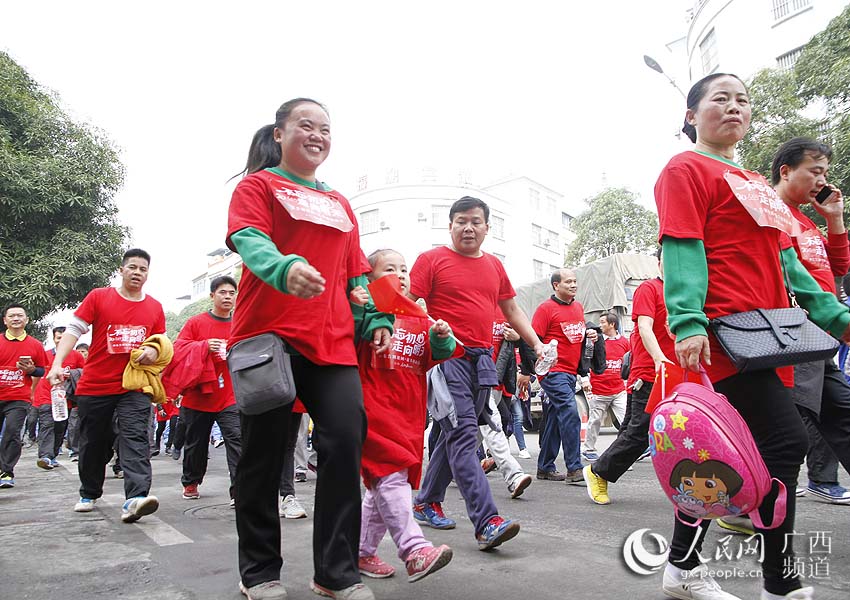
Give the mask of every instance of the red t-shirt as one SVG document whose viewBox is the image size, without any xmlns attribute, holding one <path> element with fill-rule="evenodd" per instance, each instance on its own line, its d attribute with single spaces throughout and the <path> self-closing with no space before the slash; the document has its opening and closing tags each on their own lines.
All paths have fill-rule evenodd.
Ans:
<svg viewBox="0 0 850 600">
<path fill-rule="evenodd" d="M 354 324 L 347 290 L 348 280 L 372 270 L 360 248 L 357 222 L 346 198 L 336 191 L 320 191 L 298 184 L 276 173 L 265 170 L 244 177 L 234 191 L 229 209 L 227 246 L 235 250 L 230 239 L 232 234 L 249 227 L 268 235 L 282 254 L 296 254 L 306 259 L 326 280 L 325 293 L 308 300 L 279 292 L 262 281 L 245 265 L 233 317 L 230 344 L 267 332 L 275 332 L 313 363 L 323 365 L 357 365 L 354 341 Z"/>
<path fill-rule="evenodd" d="M 128 391 L 122 387 L 123 372 L 129 361 L 131 350 L 138 348 L 149 336 L 165 333 L 166 327 L 164 312 L 160 303 L 149 295 L 145 295 L 142 301 L 131 301 L 122 297 L 114 287 L 92 289 L 75 312 L 75 316 L 92 325 L 92 337 L 88 359 L 76 390 L 77 396 L 86 395 L 99 396 L 123 394 Z"/>
<path fill-rule="evenodd" d="M 791 212 L 799 222 L 802 230 L 800 234 L 793 238 L 783 233 L 781 237 L 783 250 L 793 246 L 801 263 L 825 291 L 835 294 L 837 291 L 835 285 L 835 278 L 845 276 L 850 268 L 850 245 L 847 234 L 832 234 L 828 238 L 824 237 L 813 221 L 803 213 L 796 206 L 788 206 Z"/>
<path fill-rule="evenodd" d="M 368 424 L 367 434 L 362 453 L 362 474 L 367 485 L 371 486 L 371 480 L 408 468 L 408 482 L 415 490 L 419 487 L 423 456 L 423 432 L 425 428 L 427 391 L 425 373 L 434 363 L 431 359 L 427 320 L 419 317 L 396 316 L 392 345 L 387 354 L 378 357 L 367 341 L 360 343 L 358 349 L 358 363 Z"/>
<path fill-rule="evenodd" d="M 51 403 L 51 387 L 45 376 L 38 381 L 33 400 L 33 405 L 37 407 Z M 85 360 L 82 354 L 75 350 L 71 350 L 65 359 L 62 364 L 63 368 L 67 367 L 73 369 L 80 368 L 84 368 Z M 55 355 L 55 349 L 49 353 L 51 361 Z"/>
<path fill-rule="evenodd" d="M 545 344 L 555 338 L 558 342 L 558 358 L 555 364 L 550 368 L 550 372 L 564 372 L 576 375 L 583 350 L 586 325 L 582 304 L 575 300 L 569 304 L 565 304 L 550 297 L 538 306 L 532 318 L 532 327 Z"/>
<path fill-rule="evenodd" d="M 20 356 L 30 356 L 36 367 L 43 367 L 46 373 L 50 368 L 51 364 L 42 344 L 36 339 L 28 335 L 21 341 L 8 339 L 4 333 L 0 333 L 0 401 L 30 401 L 32 388 L 32 378 L 16 367 Z"/>
<path fill-rule="evenodd" d="M 705 248 L 709 282 L 703 311 L 709 319 L 720 316 L 762 308 L 785 308 L 789 306 L 780 266 L 780 230 L 759 226 L 735 195 L 724 177 L 727 172 L 767 183 L 761 176 L 696 152 L 688 151 L 673 157 L 661 173 L 655 187 L 655 195 L 659 216 L 659 240 L 665 236 L 681 239 L 702 239 Z M 738 373 L 713 335 L 709 333 L 712 364 L 706 368 L 712 381 L 717 381 Z M 780 375 L 787 383 L 787 372 L 780 371 Z"/>
<path fill-rule="evenodd" d="M 625 384 L 620 375 L 624 354 L 630 350 L 630 342 L 624 337 L 619 335 L 615 338 L 605 338 L 606 362 L 606 371 L 602 374 L 590 373 L 592 391 L 594 395 L 609 396 L 619 394 L 625 390 Z"/>
<path fill-rule="evenodd" d="M 652 331 L 665 357 L 675 362 L 675 344 L 668 331 L 667 322 L 667 312 L 664 300 L 663 283 L 661 279 L 656 278 L 644 282 L 635 290 L 632 309 L 632 319 L 635 324 L 631 342 L 632 346 L 630 381 L 635 382 L 638 378 L 650 383 L 654 381 L 655 375 L 654 361 L 647 351 L 639 334 L 638 321 L 638 316 L 645 316 L 654 319 Z"/>
<path fill-rule="evenodd" d="M 411 294 L 425 299 L 429 313 L 435 319 L 444 319 L 451 327 L 454 335 L 467 347 L 488 348 L 493 344 L 493 328 L 494 312 L 499 301 L 511 299 L 516 295 L 502 264 L 495 256 L 485 253 L 478 257 L 469 257 L 458 253 L 447 247 L 440 247 L 421 253 L 410 272 Z"/>
<path fill-rule="evenodd" d="M 181 405 L 199 411 L 217 413 L 227 407 L 235 404 L 235 397 L 233 392 L 232 383 L 226 361 L 220 358 L 218 354 L 213 354 L 212 359 L 218 380 L 218 384 L 214 386 L 212 394 L 205 394 L 197 387 L 184 390 Z M 231 328 L 231 318 L 223 319 L 207 312 L 191 317 L 181 330 L 178 339 L 197 341 L 212 339 L 229 339 Z"/>
</svg>

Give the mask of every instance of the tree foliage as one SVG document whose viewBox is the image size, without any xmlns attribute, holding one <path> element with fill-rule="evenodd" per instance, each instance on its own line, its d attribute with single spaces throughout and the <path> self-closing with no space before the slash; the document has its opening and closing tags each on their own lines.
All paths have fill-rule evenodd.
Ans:
<svg viewBox="0 0 850 600">
<path fill-rule="evenodd" d="M 175 340 L 178 334 L 190 317 L 209 311 L 213 308 L 213 303 L 211 298 L 207 296 L 185 306 L 178 314 L 170 311 L 166 313 L 166 318 L 167 334 L 170 339 Z"/>
<path fill-rule="evenodd" d="M 637 204 L 635 194 L 625 188 L 608 188 L 586 201 L 590 208 L 574 219 L 571 226 L 577 237 L 569 246 L 565 264 L 578 266 L 618 253 L 628 252 L 637 253 L 651 251 L 655 249 L 658 226 L 657 216 L 653 212 Z"/>
<path fill-rule="evenodd" d="M 807 136 L 822 140 L 832 146 L 833 154 L 828 181 L 846 193 L 850 190 L 850 96 L 850 5 L 805 46 L 793 68 L 788 71 L 770 69 L 759 72 L 749 85 L 753 113 L 750 131 L 740 145 L 741 161 L 745 167 L 760 172 L 769 179 L 772 157 L 781 144 L 795 136 Z M 818 223 L 823 224 L 823 219 L 808 206 L 803 210 Z M 850 222 L 850 203 L 845 203 L 845 223 Z"/>
<path fill-rule="evenodd" d="M 85 123 L 76 122 L 63 111 L 56 96 L 46 91 L 5 53 L 0 52 L 0 282 L 0 304 L 15 300 L 26 306 L 31 321 L 39 320 L 54 310 L 76 306 L 91 288 L 106 286 L 118 266 L 128 231 L 119 224 L 113 197 L 123 182 L 124 170 L 115 148 L 102 132 Z"/>
</svg>

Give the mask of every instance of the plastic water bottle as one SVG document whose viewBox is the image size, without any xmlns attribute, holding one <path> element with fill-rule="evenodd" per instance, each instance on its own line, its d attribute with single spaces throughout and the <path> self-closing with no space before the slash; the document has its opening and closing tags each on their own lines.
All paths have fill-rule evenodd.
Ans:
<svg viewBox="0 0 850 600">
<path fill-rule="evenodd" d="M 64 421 L 68 419 L 68 414 L 66 396 L 66 391 L 64 387 L 64 383 L 60 383 L 52 387 L 51 392 L 52 414 L 54 421 Z"/>
<path fill-rule="evenodd" d="M 549 343 L 544 346 L 543 357 L 537 360 L 535 364 L 535 373 L 541 376 L 546 375 L 557 360 L 558 356 L 558 342 L 556 339 L 552 339 Z"/>
</svg>

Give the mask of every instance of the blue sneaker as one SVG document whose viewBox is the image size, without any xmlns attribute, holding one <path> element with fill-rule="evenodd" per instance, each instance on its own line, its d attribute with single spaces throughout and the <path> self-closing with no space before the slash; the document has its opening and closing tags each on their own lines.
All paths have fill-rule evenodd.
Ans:
<svg viewBox="0 0 850 600">
<path fill-rule="evenodd" d="M 52 468 L 56 468 L 60 466 L 56 458 L 52 458 L 54 459 L 51 459 L 51 466 Z"/>
<path fill-rule="evenodd" d="M 15 484 L 15 480 L 13 474 L 9 472 L 0 473 L 0 488 L 13 488 Z"/>
<path fill-rule="evenodd" d="M 144 516 L 151 514 L 157 510 L 159 505 L 158 499 L 154 496 L 139 496 L 127 500 L 123 506 L 121 518 L 123 522 L 128 523 L 136 522 Z"/>
<path fill-rule="evenodd" d="M 453 529 L 457 526 L 455 521 L 445 516 L 440 503 L 436 502 L 426 504 L 418 504 L 413 506 L 413 513 L 415 520 L 424 525 L 430 526 L 432 528 L 443 530 Z"/>
<path fill-rule="evenodd" d="M 636 459 L 636 463 L 643 460 L 650 456 L 651 452 L 651 447 L 647 447 L 647 449 Z"/>
<path fill-rule="evenodd" d="M 509 519 L 504 519 L 498 515 L 490 519 L 482 532 L 476 536 L 478 542 L 479 550 L 488 550 L 494 548 L 511 539 L 519 533 L 520 527 L 519 523 L 514 522 Z"/>
<path fill-rule="evenodd" d="M 81 497 L 74 507 L 74 512 L 90 512 L 94 510 L 95 506 L 96 499 L 84 498 Z"/>
<path fill-rule="evenodd" d="M 599 456 L 596 452 L 582 452 L 581 454 L 584 459 L 589 462 L 594 462 L 598 460 Z"/>
<path fill-rule="evenodd" d="M 824 499 L 831 503 L 845 505 L 850 503 L 850 491 L 838 484 L 817 484 L 810 481 L 807 488 L 807 492 Z"/>
<path fill-rule="evenodd" d="M 36 462 L 37 466 L 45 470 L 52 470 L 54 467 L 52 463 L 52 458 L 45 456 L 43 457 L 39 457 Z"/>
</svg>

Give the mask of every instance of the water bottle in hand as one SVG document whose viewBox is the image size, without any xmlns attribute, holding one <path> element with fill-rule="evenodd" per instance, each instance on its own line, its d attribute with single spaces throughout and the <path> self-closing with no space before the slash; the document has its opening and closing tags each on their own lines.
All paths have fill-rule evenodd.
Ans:
<svg viewBox="0 0 850 600">
<path fill-rule="evenodd" d="M 70 368 L 67 366 L 63 372 L 63 381 L 56 385 L 52 386 L 51 391 L 51 396 L 52 414 L 54 421 L 64 421 L 68 419 L 68 410 L 64 380 L 68 378 L 70 374 Z"/>
<path fill-rule="evenodd" d="M 541 376 L 547 374 L 558 358 L 558 343 L 556 339 L 552 339 L 549 343 L 544 346 L 543 357 L 537 360 L 535 364 L 535 373 Z"/>
</svg>

